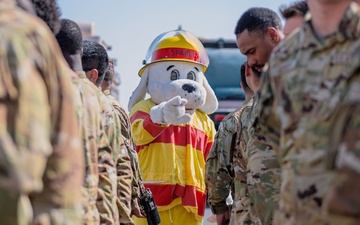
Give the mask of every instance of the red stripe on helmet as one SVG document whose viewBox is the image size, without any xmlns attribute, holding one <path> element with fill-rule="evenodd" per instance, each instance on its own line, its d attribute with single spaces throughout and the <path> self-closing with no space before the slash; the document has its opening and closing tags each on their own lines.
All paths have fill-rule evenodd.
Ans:
<svg viewBox="0 0 360 225">
<path fill-rule="evenodd" d="M 152 62 L 159 60 L 166 59 L 181 59 L 188 60 L 196 62 L 200 62 L 199 52 L 195 50 L 183 48 L 165 48 L 161 49 L 155 50 L 152 56 Z"/>
</svg>

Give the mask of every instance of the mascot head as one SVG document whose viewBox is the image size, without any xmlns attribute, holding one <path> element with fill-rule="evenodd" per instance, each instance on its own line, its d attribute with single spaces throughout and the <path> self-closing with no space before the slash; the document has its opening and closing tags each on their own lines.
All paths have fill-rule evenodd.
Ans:
<svg viewBox="0 0 360 225">
<path fill-rule="evenodd" d="M 186 111 L 191 114 L 197 109 L 209 114 L 213 112 L 217 109 L 218 105 L 217 99 L 213 91 L 205 78 L 204 74 L 209 64 L 209 59 L 203 46 L 199 40 L 194 35 L 187 31 L 181 30 L 177 30 L 164 33 L 158 36 L 153 42 L 150 47 L 143 63 L 146 64 L 139 70 L 139 76 L 141 76 L 141 80 L 138 86 L 133 93 L 128 104 L 129 111 L 138 102 L 144 98 L 147 92 L 155 103 L 159 104 L 178 96 L 187 100 L 185 107 Z"/>
</svg>

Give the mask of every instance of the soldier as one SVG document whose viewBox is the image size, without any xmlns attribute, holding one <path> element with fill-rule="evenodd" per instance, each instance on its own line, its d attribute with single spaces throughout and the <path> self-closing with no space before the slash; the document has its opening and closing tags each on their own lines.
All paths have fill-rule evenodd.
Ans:
<svg viewBox="0 0 360 225">
<path fill-rule="evenodd" d="M 124 174 L 124 178 L 117 177 L 117 168 L 119 168 L 119 162 L 124 163 L 123 167 L 127 167 L 126 157 L 129 157 L 127 151 L 121 148 L 123 140 L 121 136 L 121 123 L 109 100 L 101 91 L 100 86 L 104 78 L 108 65 L 108 56 L 104 47 L 97 42 L 83 41 L 83 54 L 82 59 L 83 69 L 86 73 L 87 78 L 99 88 L 100 103 L 102 112 L 102 122 L 112 151 L 99 157 L 101 158 L 106 156 L 106 158 L 110 155 L 113 160 L 113 164 L 109 165 L 105 164 L 99 167 L 100 175 L 100 190 L 104 190 L 99 193 L 97 205 L 100 215 L 101 224 L 119 224 L 119 209 L 117 205 L 117 201 L 118 195 L 122 193 L 117 189 L 121 182 L 126 182 L 126 175 Z M 106 205 L 102 204 L 106 201 Z"/>
<path fill-rule="evenodd" d="M 302 0 L 293 3 L 288 6 L 281 6 L 279 10 L 282 17 L 286 20 L 284 25 L 284 29 L 283 31 L 285 36 L 289 36 L 288 35 L 302 24 L 305 16 L 308 11 L 308 7 L 307 2 L 306 0 Z"/>
<path fill-rule="evenodd" d="M 81 191 L 84 163 L 79 128 L 78 130 L 74 102 L 74 91 L 71 84 L 70 77 L 66 75 L 68 68 L 54 37 L 50 30 L 38 19 L 15 7 L 15 1 L 9 0 L 0 0 L 0 7 L 1 15 L 0 22 L 2 51 L 1 52 L 1 112 L 2 124 L 1 128 L 0 167 L 1 172 L 0 181 L 0 224 L 81 224 Z"/>
<path fill-rule="evenodd" d="M 279 206 L 275 211 L 274 224 L 322 224 L 335 225 L 360 224 L 360 202 L 358 192 L 360 188 L 360 116 L 359 92 L 360 76 L 360 53 L 359 49 L 360 43 L 360 9 L 358 4 L 349 0 L 336 1 L 326 0 L 308 0 L 311 16 L 305 17 L 305 22 L 301 29 L 276 48 L 269 61 L 269 65 L 264 76 L 263 87 L 259 95 L 259 102 L 256 108 L 257 117 L 253 124 L 253 130 L 257 136 L 266 135 L 272 142 L 280 160 L 282 171 L 282 181 Z"/>
<path fill-rule="evenodd" d="M 118 197 L 117 201 L 119 209 L 120 217 L 120 224 L 134 224 L 131 218 L 132 210 L 138 216 L 142 217 L 138 203 L 139 191 L 139 168 L 137 154 L 135 150 L 131 135 L 131 131 L 130 122 L 128 116 L 126 112 L 119 102 L 110 94 L 111 88 L 115 78 L 114 62 L 113 59 L 109 59 L 109 66 L 107 70 L 103 81 L 101 85 L 103 92 L 108 98 L 121 122 L 121 134 L 124 141 L 120 149 L 126 149 L 130 157 L 131 158 L 123 157 L 119 157 L 119 167 L 117 171 L 119 180 L 118 185 Z"/>
<path fill-rule="evenodd" d="M 37 16 L 43 20 L 48 26 L 55 36 L 58 33 L 61 27 L 60 17 L 61 15 L 59 8 L 56 1 L 52 0 L 30 0 Z M 29 0 L 15 0 L 18 2 L 22 2 L 27 1 Z"/>
<path fill-rule="evenodd" d="M 98 165 L 99 161 L 98 158 L 101 154 L 111 151 L 101 120 L 101 113 L 99 91 L 97 87 L 87 79 L 85 73 L 82 69 L 81 54 L 82 56 L 82 35 L 79 26 L 73 21 L 66 19 L 62 19 L 60 32 L 56 36 L 63 54 L 70 67 L 75 72 L 69 72 L 76 91 L 76 104 L 77 114 L 79 121 L 79 126 L 82 132 L 83 145 L 85 150 L 85 174 L 83 194 L 84 200 L 84 212 L 83 214 L 84 224 L 100 224 L 99 213 L 96 206 L 96 201 L 98 197 L 99 175 Z M 106 162 L 100 161 L 101 165 Z"/>
<path fill-rule="evenodd" d="M 122 82 L 121 78 L 120 73 L 115 73 L 115 76 L 112 83 L 110 91 L 111 95 L 115 97 L 114 98 L 118 101 L 120 101 L 120 87 L 122 83 Z"/>
<path fill-rule="evenodd" d="M 240 125 L 240 116 L 247 107 L 252 104 L 252 97 L 254 93 L 247 84 L 245 76 L 245 67 L 247 63 L 246 61 L 241 67 L 241 82 L 240 84 L 245 93 L 246 99 L 241 106 L 233 112 L 229 114 L 220 122 L 218 130 L 215 136 L 214 143 L 210 151 L 206 161 L 206 183 L 208 194 L 208 200 L 212 211 L 216 216 L 217 224 L 229 224 L 229 218 L 230 220 L 230 224 L 237 224 L 238 219 L 236 219 L 237 213 L 239 212 L 241 204 L 239 196 L 241 192 L 241 187 L 246 181 L 244 173 L 246 172 L 241 170 L 244 166 L 240 167 L 242 157 L 237 157 L 242 155 L 236 141 L 237 133 Z M 233 207 L 229 207 L 226 200 L 231 192 L 231 194 L 234 200 Z M 229 210 L 231 211 L 231 215 L 229 215 Z"/>
<path fill-rule="evenodd" d="M 245 171 L 246 184 L 240 186 L 242 190 L 237 199 L 241 199 L 238 203 L 242 209 L 237 216 L 237 223 L 244 224 L 271 224 L 272 220 L 272 210 L 278 199 L 280 180 L 280 169 L 273 149 L 269 147 L 266 137 L 262 137 L 263 142 L 259 142 L 248 130 L 249 124 L 254 118 L 254 113 L 252 108 L 246 111 L 246 115 L 241 115 L 241 124 L 239 133 L 240 149 L 241 154 L 238 159 L 240 166 L 240 171 Z M 242 53 L 247 57 L 248 61 L 246 66 L 247 70 L 252 70 L 251 73 L 247 72 L 244 74 L 251 75 L 246 77 L 247 82 L 255 94 L 258 90 L 260 85 L 260 75 L 263 67 L 267 61 L 273 48 L 278 44 L 283 37 L 281 20 L 275 12 L 266 8 L 250 8 L 241 16 L 237 23 L 235 30 L 237 45 Z M 256 102 L 256 93 L 252 101 Z"/>
</svg>

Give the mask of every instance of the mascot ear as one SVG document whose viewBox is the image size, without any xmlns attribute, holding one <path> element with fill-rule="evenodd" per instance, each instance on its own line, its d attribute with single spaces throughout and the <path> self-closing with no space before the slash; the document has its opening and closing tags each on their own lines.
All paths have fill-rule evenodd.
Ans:
<svg viewBox="0 0 360 225">
<path fill-rule="evenodd" d="M 128 106 L 128 110 L 131 111 L 131 109 L 135 104 L 144 99 L 147 91 L 148 78 L 149 74 L 149 68 L 146 68 L 141 77 L 140 83 L 139 84 L 133 92 L 129 100 Z"/>
<path fill-rule="evenodd" d="M 209 84 L 205 76 L 204 75 L 203 84 L 203 85 L 206 91 L 206 99 L 204 104 L 199 110 L 207 114 L 210 114 L 216 111 L 218 107 L 218 101 L 216 96 L 213 90 Z"/>
</svg>

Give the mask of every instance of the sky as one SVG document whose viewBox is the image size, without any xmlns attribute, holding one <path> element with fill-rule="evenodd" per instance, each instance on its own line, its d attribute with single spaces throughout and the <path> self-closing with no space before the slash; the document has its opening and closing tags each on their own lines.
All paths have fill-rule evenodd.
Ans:
<svg viewBox="0 0 360 225">
<path fill-rule="evenodd" d="M 288 5 L 295 0 L 180 0 L 66 0 L 57 0 L 59 6 L 62 14 L 62 18 L 70 19 L 76 22 L 95 22 L 95 33 L 100 36 L 108 44 L 112 46 L 112 49 L 108 51 L 109 56 L 117 59 L 117 65 L 115 69 L 121 75 L 120 98 L 120 103 L 127 109 L 128 100 L 132 92 L 136 87 L 140 80 L 138 72 L 142 66 L 142 62 L 151 43 L 158 35 L 164 32 L 177 29 L 180 26 L 185 30 L 189 31 L 199 37 L 208 38 L 214 38 L 235 39 L 234 30 L 236 24 L 242 13 L 251 7 L 266 7 L 271 9 L 278 13 L 279 6 L 284 5 Z"/>
</svg>

